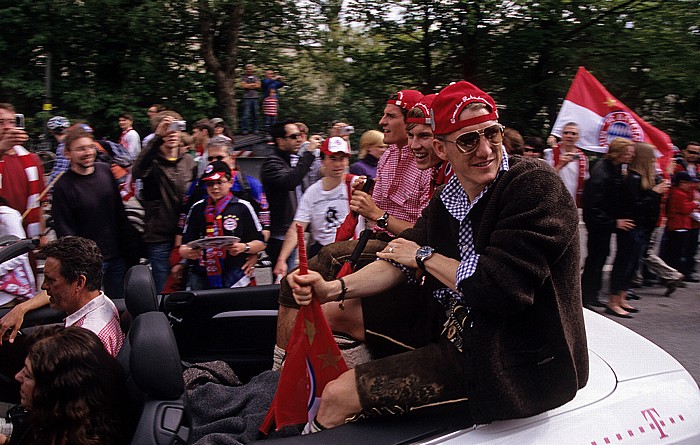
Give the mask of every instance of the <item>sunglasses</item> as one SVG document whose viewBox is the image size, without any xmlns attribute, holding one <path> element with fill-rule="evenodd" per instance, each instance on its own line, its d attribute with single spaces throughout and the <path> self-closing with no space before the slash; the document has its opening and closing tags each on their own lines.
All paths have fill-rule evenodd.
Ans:
<svg viewBox="0 0 700 445">
<path fill-rule="evenodd" d="M 692 155 L 700 155 L 700 151 L 688 150 L 687 152 Z"/>
<path fill-rule="evenodd" d="M 494 145 L 501 144 L 503 140 L 504 126 L 500 124 L 495 124 L 481 130 L 477 130 L 463 133 L 457 136 L 455 140 L 444 139 L 445 141 L 454 143 L 459 151 L 464 154 L 469 154 L 475 151 L 479 145 L 481 136 L 483 136 L 489 144 Z"/>
<path fill-rule="evenodd" d="M 209 163 L 216 161 L 222 161 L 224 158 L 224 156 L 210 156 L 207 158 Z"/>
<path fill-rule="evenodd" d="M 290 139 L 297 139 L 302 137 L 302 133 L 296 133 L 286 136 L 285 137 L 285 138 Z"/>
</svg>

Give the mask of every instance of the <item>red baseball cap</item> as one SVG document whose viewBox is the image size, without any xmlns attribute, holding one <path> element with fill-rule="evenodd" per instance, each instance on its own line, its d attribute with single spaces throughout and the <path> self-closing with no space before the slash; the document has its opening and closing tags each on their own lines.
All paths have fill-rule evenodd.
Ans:
<svg viewBox="0 0 700 445">
<path fill-rule="evenodd" d="M 349 148 L 347 142 L 343 138 L 339 137 L 332 137 L 323 141 L 321 147 L 321 151 L 325 156 L 329 156 L 335 154 L 341 154 L 346 156 L 350 156 Z"/>
<path fill-rule="evenodd" d="M 399 107 L 408 111 L 412 108 L 423 98 L 423 94 L 416 90 L 402 90 L 397 93 L 398 99 L 388 99 L 387 104 L 395 105 Z"/>
<path fill-rule="evenodd" d="M 431 109 L 431 125 L 436 136 L 450 133 L 467 126 L 474 125 L 491 120 L 498 120 L 498 112 L 495 102 L 492 97 L 471 83 L 464 81 L 460 81 L 451 84 L 441 90 L 437 96 L 433 101 Z M 460 113 L 470 103 L 484 103 L 489 109 L 489 114 L 466 120 L 459 120 Z"/>
<path fill-rule="evenodd" d="M 431 125 L 430 110 L 433 102 L 437 94 L 430 94 L 425 96 L 412 108 L 418 108 L 423 112 L 424 118 L 411 117 L 407 117 L 406 122 L 407 123 Z"/>
</svg>

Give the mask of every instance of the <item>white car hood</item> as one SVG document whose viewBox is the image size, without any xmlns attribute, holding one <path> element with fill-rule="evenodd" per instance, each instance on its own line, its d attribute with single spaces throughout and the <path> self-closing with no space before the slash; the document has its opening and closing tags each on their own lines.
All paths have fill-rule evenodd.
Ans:
<svg viewBox="0 0 700 445">
<path fill-rule="evenodd" d="M 589 351 L 603 359 L 612 369 L 618 382 L 622 382 L 638 378 L 670 372 L 683 370 L 682 365 L 669 354 L 650 341 L 627 328 L 601 315 L 584 308 L 584 315 L 586 327 Z"/>
</svg>

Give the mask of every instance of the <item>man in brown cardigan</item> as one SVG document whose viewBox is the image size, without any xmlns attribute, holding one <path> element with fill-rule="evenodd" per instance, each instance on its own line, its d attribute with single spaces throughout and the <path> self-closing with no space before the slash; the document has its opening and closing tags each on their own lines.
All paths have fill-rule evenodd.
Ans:
<svg viewBox="0 0 700 445">
<path fill-rule="evenodd" d="M 327 281 L 315 271 L 306 275 L 290 274 L 288 278 L 298 304 L 308 304 L 312 297 L 324 302 L 373 296 L 409 282 L 414 292 L 434 297 L 444 308 L 448 320 L 438 340 L 410 351 L 357 366 L 326 386 L 317 416 L 306 428 L 313 431 L 342 424 L 348 419 L 391 413 L 401 413 L 429 405 L 464 402 L 473 423 L 531 416 L 567 403 L 588 380 L 588 359 L 580 292 L 578 218 L 574 201 L 554 171 L 542 162 L 507 157 L 502 145 L 503 130 L 493 98 L 464 80 L 444 88 L 432 104 L 435 152 L 453 165 L 454 177 L 433 198 L 417 223 L 376 255 L 381 259 L 340 280 Z M 387 318 L 401 317 L 399 309 L 385 312 Z"/>
</svg>

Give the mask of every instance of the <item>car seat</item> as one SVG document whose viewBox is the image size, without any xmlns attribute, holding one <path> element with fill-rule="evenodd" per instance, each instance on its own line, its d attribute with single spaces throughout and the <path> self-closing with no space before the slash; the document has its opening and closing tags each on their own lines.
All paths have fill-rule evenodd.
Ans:
<svg viewBox="0 0 700 445">
<path fill-rule="evenodd" d="M 188 410 L 180 357 L 174 335 L 168 320 L 164 313 L 152 311 L 140 314 L 134 320 L 125 343 L 129 343 L 130 349 L 128 368 L 130 375 L 127 383 L 132 391 L 140 392 L 134 401 L 135 405 L 142 404 L 136 430 L 132 440 L 132 445 L 171 445 L 188 443 L 191 429 L 191 422 Z"/>
<path fill-rule="evenodd" d="M 127 312 L 121 315 L 121 319 L 122 331 L 127 332 L 132 321 L 139 315 L 146 312 L 158 310 L 158 297 L 151 271 L 147 265 L 137 265 L 132 267 L 127 271 L 124 282 L 124 302 Z"/>
</svg>

